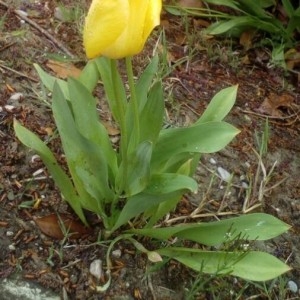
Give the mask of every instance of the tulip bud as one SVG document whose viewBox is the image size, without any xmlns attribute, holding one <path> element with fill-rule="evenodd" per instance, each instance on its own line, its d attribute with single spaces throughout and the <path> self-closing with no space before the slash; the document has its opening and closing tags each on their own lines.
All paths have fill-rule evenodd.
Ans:
<svg viewBox="0 0 300 300">
<path fill-rule="evenodd" d="M 84 45 L 88 58 L 93 58 L 101 55 L 114 59 L 135 55 L 141 52 L 148 37 L 152 31 L 160 22 L 160 14 L 162 6 L 162 0 L 93 0 L 86 18 L 83 36 Z"/>
</svg>

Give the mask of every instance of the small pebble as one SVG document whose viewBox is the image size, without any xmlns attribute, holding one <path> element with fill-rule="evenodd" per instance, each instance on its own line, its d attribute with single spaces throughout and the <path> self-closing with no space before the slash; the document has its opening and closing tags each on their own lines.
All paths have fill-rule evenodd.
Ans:
<svg viewBox="0 0 300 300">
<path fill-rule="evenodd" d="M 115 258 L 120 258 L 122 253 L 121 254 L 121 250 L 119 249 L 112 251 L 112 256 Z"/>
<path fill-rule="evenodd" d="M 231 175 L 228 171 L 221 167 L 218 167 L 217 170 L 222 179 L 223 180 L 227 182 L 230 180 L 231 176 Z"/>
<path fill-rule="evenodd" d="M 242 184 L 241 184 L 244 189 L 248 189 L 249 187 L 249 185 L 244 181 L 243 180 Z"/>
<path fill-rule="evenodd" d="M 4 107 L 7 112 L 13 112 L 15 108 L 15 106 L 11 105 L 5 105 Z"/>
<path fill-rule="evenodd" d="M 91 274 L 99 280 L 101 277 L 103 273 L 102 266 L 102 260 L 98 259 L 94 260 L 90 265 L 90 269 L 89 269 Z"/>
<path fill-rule="evenodd" d="M 8 246 L 8 249 L 11 251 L 15 251 L 16 249 L 16 247 L 12 244 Z"/>
<path fill-rule="evenodd" d="M 288 288 L 291 292 L 296 293 L 297 293 L 298 289 L 298 287 L 296 283 L 294 281 L 290 280 L 289 282 L 288 280 L 287 286 L 288 284 Z"/>
<path fill-rule="evenodd" d="M 19 92 L 12 94 L 10 98 L 8 99 L 11 101 L 17 101 L 23 98 L 23 94 Z"/>
<path fill-rule="evenodd" d="M 78 280 L 78 277 L 76 275 L 72 274 L 70 277 L 70 280 L 72 284 L 76 284 Z"/>
<path fill-rule="evenodd" d="M 7 235 L 9 237 L 14 235 L 14 232 L 10 231 L 7 231 L 6 233 L 6 237 Z"/>
<path fill-rule="evenodd" d="M 210 158 L 209 161 L 211 164 L 216 165 L 217 162 L 216 161 L 214 158 Z"/>
<path fill-rule="evenodd" d="M 36 154 L 32 156 L 30 161 L 32 162 L 30 163 L 35 163 L 36 161 L 40 161 L 41 160 L 39 155 L 36 155 Z"/>
</svg>

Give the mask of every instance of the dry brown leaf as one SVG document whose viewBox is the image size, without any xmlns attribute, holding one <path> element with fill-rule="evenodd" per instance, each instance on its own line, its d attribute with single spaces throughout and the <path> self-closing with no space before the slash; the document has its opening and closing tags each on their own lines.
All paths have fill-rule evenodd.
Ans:
<svg viewBox="0 0 300 300">
<path fill-rule="evenodd" d="M 203 6 L 203 4 L 201 0 L 180 0 L 178 3 L 178 5 L 182 7 L 193 8 L 202 8 Z"/>
<path fill-rule="evenodd" d="M 204 19 L 195 19 L 194 17 L 193 21 L 193 25 L 195 28 L 204 27 L 206 28 L 207 27 L 211 24 L 210 22 Z"/>
<path fill-rule="evenodd" d="M 270 93 L 267 98 L 266 98 L 258 109 L 259 112 L 265 114 L 275 117 L 281 117 L 282 114 L 281 111 L 277 108 L 282 107 L 289 107 L 292 103 L 294 99 L 293 95 L 287 94 L 278 95 L 274 93 Z"/>
<path fill-rule="evenodd" d="M 285 53 L 285 57 L 286 63 L 288 69 L 292 70 L 296 67 L 300 66 L 300 52 L 293 48 L 291 49 L 290 49 Z"/>
<path fill-rule="evenodd" d="M 63 239 L 65 236 L 62 230 L 62 226 L 64 226 L 68 235 L 72 239 L 77 239 L 90 232 L 90 230 L 84 226 L 81 222 L 71 219 L 68 215 L 64 214 L 51 214 L 46 216 L 38 218 L 33 218 L 36 224 L 43 233 L 53 238 L 58 239 Z"/>
<path fill-rule="evenodd" d="M 252 46 L 252 40 L 255 34 L 256 33 L 252 30 L 247 30 L 249 31 L 245 31 L 241 34 L 239 42 L 241 46 L 242 45 L 246 51 L 247 50 Z"/>
<path fill-rule="evenodd" d="M 65 79 L 70 76 L 77 78 L 78 78 L 81 72 L 81 70 L 76 67 L 72 64 L 68 62 L 61 62 L 52 60 L 48 60 L 46 64 L 59 78 L 64 79 Z"/>
</svg>

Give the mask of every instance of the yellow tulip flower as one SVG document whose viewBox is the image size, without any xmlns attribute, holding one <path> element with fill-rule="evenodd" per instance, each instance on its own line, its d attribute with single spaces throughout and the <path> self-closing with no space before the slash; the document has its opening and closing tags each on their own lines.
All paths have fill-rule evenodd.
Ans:
<svg viewBox="0 0 300 300">
<path fill-rule="evenodd" d="M 88 58 L 93 58 L 101 55 L 110 58 L 116 59 L 134 55 L 141 52 L 148 37 L 155 26 L 159 25 L 160 21 L 160 14 L 162 6 L 162 0 L 93 0 L 86 18 L 83 36 L 84 45 Z"/>
</svg>

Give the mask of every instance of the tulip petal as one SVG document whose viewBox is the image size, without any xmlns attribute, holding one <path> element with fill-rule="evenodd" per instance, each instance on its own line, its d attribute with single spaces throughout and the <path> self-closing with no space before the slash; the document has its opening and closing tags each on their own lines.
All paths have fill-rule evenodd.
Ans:
<svg viewBox="0 0 300 300">
<path fill-rule="evenodd" d="M 120 0 L 93 0 L 86 18 L 83 36 L 83 41 L 87 56 L 91 58 L 102 55 L 102 50 L 105 49 L 114 43 L 117 38 L 121 35 L 124 29 L 127 25 L 130 11 L 129 10 L 129 5 L 128 1 Z"/>
<path fill-rule="evenodd" d="M 155 26 L 159 25 L 160 21 L 160 13 L 162 4 L 162 0 L 128 0 L 129 6 L 130 14 L 126 28 L 124 30 L 118 39 L 106 49 L 103 50 L 102 54 L 111 58 L 120 58 L 137 54 L 142 50 L 147 39 L 151 32 Z"/>
<path fill-rule="evenodd" d="M 160 15 L 162 7 L 162 2 L 160 1 L 152 1 L 150 0 L 150 1 L 146 15 L 144 24 L 145 24 L 143 35 L 146 40 L 148 36 L 149 36 L 153 29 L 160 24 Z"/>
</svg>

